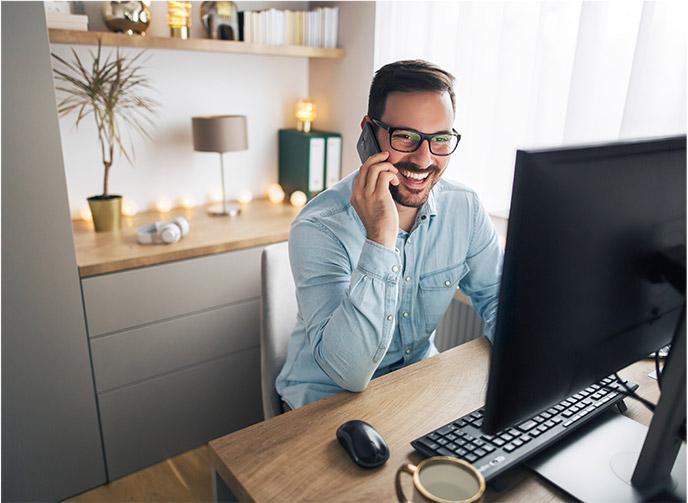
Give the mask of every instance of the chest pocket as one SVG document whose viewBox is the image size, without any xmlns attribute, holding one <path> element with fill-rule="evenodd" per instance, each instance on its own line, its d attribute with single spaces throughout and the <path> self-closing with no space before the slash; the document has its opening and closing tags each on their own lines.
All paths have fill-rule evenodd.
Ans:
<svg viewBox="0 0 688 503">
<path fill-rule="evenodd" d="M 419 282 L 420 289 L 419 291 L 421 314 L 424 320 L 426 333 L 430 333 L 436 329 L 438 324 L 444 315 L 455 293 L 460 281 L 468 271 L 468 266 L 464 263 L 460 263 L 453 266 L 425 274 L 420 277 Z"/>
</svg>

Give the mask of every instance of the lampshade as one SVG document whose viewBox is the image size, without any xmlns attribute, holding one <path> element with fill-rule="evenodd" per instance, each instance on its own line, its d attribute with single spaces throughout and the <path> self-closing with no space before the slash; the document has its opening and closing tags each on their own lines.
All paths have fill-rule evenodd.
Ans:
<svg viewBox="0 0 688 503">
<path fill-rule="evenodd" d="M 248 148 L 247 135 L 247 123 L 246 116 L 240 115 L 225 115 L 219 116 L 192 117 L 193 142 L 195 151 L 221 153 L 225 152 L 245 150 Z"/>
</svg>

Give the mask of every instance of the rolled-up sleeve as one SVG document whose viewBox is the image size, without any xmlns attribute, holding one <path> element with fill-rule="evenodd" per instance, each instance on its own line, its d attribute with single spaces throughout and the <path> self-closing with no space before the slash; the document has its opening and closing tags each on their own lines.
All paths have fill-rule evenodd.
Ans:
<svg viewBox="0 0 688 503">
<path fill-rule="evenodd" d="M 290 260 L 296 287 L 297 300 L 310 348 L 317 364 L 336 384 L 349 391 L 362 391 L 368 384 L 390 344 L 395 328 L 395 307 L 397 303 L 400 260 L 398 253 L 369 240 L 365 241 L 359 257 L 351 258 L 338 238 L 326 227 L 317 222 L 305 220 L 295 223 L 291 230 L 289 241 Z"/>
<path fill-rule="evenodd" d="M 460 288 L 471 300 L 474 307 L 484 322 L 484 334 L 491 341 L 493 340 L 498 304 L 498 298 L 503 256 L 499 244 L 497 233 L 487 213 L 474 194 L 473 201 L 473 220 L 472 229 L 466 262 L 469 268 L 469 272 L 461 281 Z"/>
</svg>

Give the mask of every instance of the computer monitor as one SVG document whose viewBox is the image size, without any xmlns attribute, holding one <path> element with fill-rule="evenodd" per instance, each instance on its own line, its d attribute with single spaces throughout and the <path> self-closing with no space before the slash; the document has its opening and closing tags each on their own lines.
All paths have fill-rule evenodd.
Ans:
<svg viewBox="0 0 688 503">
<path fill-rule="evenodd" d="M 671 355 L 676 367 L 683 367 L 682 381 L 677 384 L 683 404 L 670 404 L 680 408 L 685 436 L 685 324 L 677 330 L 685 300 L 686 184 L 686 136 L 581 147 L 517 152 L 506 247 L 487 393 L 483 430 L 492 433 L 519 422 L 672 342 L 675 333 L 683 333 L 683 354 Z M 673 286 L 665 279 L 672 275 L 678 286 Z M 664 437 L 678 432 L 660 432 Z"/>
</svg>

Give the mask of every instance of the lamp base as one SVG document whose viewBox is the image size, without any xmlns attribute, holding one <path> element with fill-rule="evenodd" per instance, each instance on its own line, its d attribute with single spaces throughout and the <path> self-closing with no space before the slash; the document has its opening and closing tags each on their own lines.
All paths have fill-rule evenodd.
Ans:
<svg viewBox="0 0 688 503">
<path fill-rule="evenodd" d="M 232 217 L 236 216 L 240 213 L 241 209 L 238 205 L 227 204 L 226 203 L 223 210 L 223 205 L 221 203 L 211 206 L 207 209 L 207 213 L 212 216 L 228 216 Z"/>
</svg>

